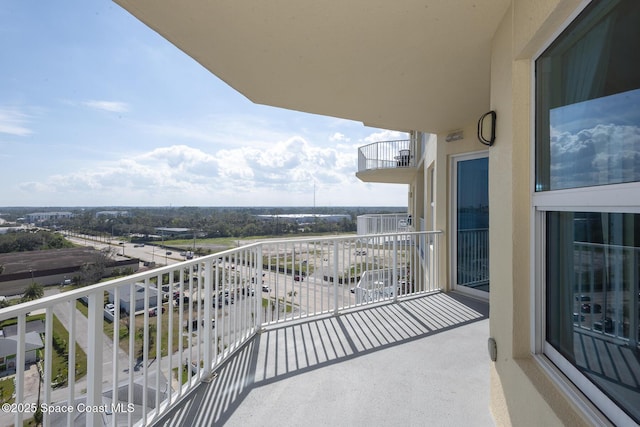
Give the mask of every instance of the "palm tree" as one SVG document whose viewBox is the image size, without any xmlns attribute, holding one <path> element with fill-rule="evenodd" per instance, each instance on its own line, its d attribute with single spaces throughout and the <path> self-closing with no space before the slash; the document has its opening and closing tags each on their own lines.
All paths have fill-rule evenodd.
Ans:
<svg viewBox="0 0 640 427">
<path fill-rule="evenodd" d="M 33 281 L 25 290 L 22 296 L 22 301 L 28 301 L 35 300 L 41 298 L 44 294 L 44 290 L 43 286 Z"/>
</svg>

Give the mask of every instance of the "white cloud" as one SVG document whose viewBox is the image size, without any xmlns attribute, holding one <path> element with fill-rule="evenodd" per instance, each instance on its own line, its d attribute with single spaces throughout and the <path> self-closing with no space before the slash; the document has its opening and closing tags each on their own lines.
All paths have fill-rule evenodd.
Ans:
<svg viewBox="0 0 640 427">
<path fill-rule="evenodd" d="M 0 108 L 0 133 L 3 133 L 18 136 L 27 136 L 33 133 L 26 125 L 29 120 L 29 116 L 14 108 Z"/>
<path fill-rule="evenodd" d="M 83 105 L 96 109 L 111 112 L 123 113 L 129 111 L 129 107 L 128 104 L 123 102 L 109 101 L 90 100 L 83 102 Z"/>
<path fill-rule="evenodd" d="M 362 183 L 355 177 L 357 150 L 342 144 L 333 145 L 314 144 L 299 135 L 272 143 L 246 146 L 208 152 L 185 144 L 160 147 L 135 156 L 108 163 L 104 162 L 66 173 L 54 175 L 38 182 L 28 182 L 20 185 L 21 190 L 30 192 L 35 199 L 56 197 L 59 205 L 169 205 L 311 205 L 317 192 L 317 205 L 396 205 L 406 203 L 406 191 L 392 185 L 374 185 Z"/>
<path fill-rule="evenodd" d="M 609 124 L 599 124 L 591 128 L 578 131 L 574 133 L 551 130 L 550 158 L 551 178 L 551 188 L 556 189 L 635 181 L 640 180 L 640 155 L 637 149 L 640 144 L 640 127 Z"/>
<path fill-rule="evenodd" d="M 343 134 L 339 132 L 335 132 L 329 139 L 329 140 L 334 142 L 337 141 L 341 141 L 348 142 L 351 140 Z"/>
<path fill-rule="evenodd" d="M 365 142 L 370 143 L 378 142 L 383 141 L 404 140 L 409 138 L 408 134 L 404 132 L 389 130 L 381 130 L 381 131 L 373 133 L 368 136 L 364 139 Z"/>
</svg>

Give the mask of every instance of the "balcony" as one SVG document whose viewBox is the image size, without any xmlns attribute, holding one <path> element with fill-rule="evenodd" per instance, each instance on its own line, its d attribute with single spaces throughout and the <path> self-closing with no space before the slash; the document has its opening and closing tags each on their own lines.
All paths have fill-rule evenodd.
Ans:
<svg viewBox="0 0 640 427">
<path fill-rule="evenodd" d="M 391 214 L 373 214 L 359 215 L 357 218 L 357 233 L 360 235 L 372 234 L 395 233 L 413 231 L 412 226 L 412 221 L 411 216 L 406 213 L 393 213 Z"/>
<path fill-rule="evenodd" d="M 356 175 L 362 182 L 394 183 L 410 184 L 416 172 L 416 166 L 415 151 L 410 140 L 398 140 L 396 141 L 383 141 L 369 144 L 358 149 L 358 171 Z"/>
<path fill-rule="evenodd" d="M 43 414 L 45 425 L 112 425 L 189 424 L 200 418 L 206 426 L 223 421 L 244 426 L 258 412 L 270 421 L 280 419 L 285 424 L 315 416 L 319 407 L 326 416 L 345 420 L 374 422 L 380 408 L 404 408 L 410 416 L 469 418 L 491 426 L 488 410 L 488 373 L 484 352 L 488 330 L 487 307 L 442 293 L 436 280 L 441 233 L 435 232 L 404 233 L 313 239 L 267 241 L 43 298 L 0 310 L 0 321 L 12 323 L 16 353 L 4 359 L 7 371 L 15 370 L 14 405 L 1 415 L 0 425 L 22 425 L 36 407 L 49 409 Z M 34 332 L 44 340 L 34 347 Z"/>
</svg>

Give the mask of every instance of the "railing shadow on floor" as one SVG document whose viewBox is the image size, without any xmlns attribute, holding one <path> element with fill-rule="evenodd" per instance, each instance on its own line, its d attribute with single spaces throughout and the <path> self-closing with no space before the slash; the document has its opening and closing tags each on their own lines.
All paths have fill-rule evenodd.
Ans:
<svg viewBox="0 0 640 427">
<path fill-rule="evenodd" d="M 257 335 L 237 351 L 235 355 L 218 368 L 214 379 L 208 383 L 203 382 L 181 402 L 155 424 L 159 426 L 206 425 L 221 425 L 225 423 L 252 390 L 298 375 L 338 363 L 437 334 L 488 318 L 488 303 L 453 293 L 437 293 L 430 295 L 404 300 L 397 303 L 374 306 L 333 316 L 285 324 L 272 327 Z"/>
</svg>

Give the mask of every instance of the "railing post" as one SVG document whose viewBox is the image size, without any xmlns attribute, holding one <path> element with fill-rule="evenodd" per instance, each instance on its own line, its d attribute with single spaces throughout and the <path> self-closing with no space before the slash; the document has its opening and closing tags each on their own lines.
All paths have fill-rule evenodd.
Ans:
<svg viewBox="0 0 640 427">
<path fill-rule="evenodd" d="M 338 259 L 339 261 L 338 241 L 336 240 L 334 241 L 333 272 L 333 284 L 334 284 L 333 288 L 334 298 L 334 309 L 333 314 L 337 316 L 339 311 L 338 308 Z"/>
<path fill-rule="evenodd" d="M 76 324 L 76 305 L 75 307 L 76 300 L 72 299 L 68 304 L 69 313 L 70 313 L 69 319 L 68 342 L 68 360 L 67 364 L 68 374 L 68 384 L 75 384 L 75 374 L 76 352 L 76 335 L 77 331 Z M 70 404 L 75 401 L 75 387 L 69 386 L 68 389 L 68 396 L 67 401 Z M 74 413 L 69 412 L 67 418 L 67 424 L 71 426 Z"/>
<path fill-rule="evenodd" d="M 91 293 L 88 297 L 88 349 L 90 354 L 87 355 L 87 407 L 102 406 L 102 380 L 103 350 L 103 293 L 100 291 Z M 98 426 L 102 426 L 101 415 L 99 412 L 86 412 L 86 422 L 89 427 Z"/>
<path fill-rule="evenodd" d="M 53 340 L 53 308 L 52 306 L 45 309 L 45 343 L 44 366 L 42 374 L 45 378 L 39 378 L 43 387 L 44 398 L 43 396 L 42 400 L 39 394 L 37 403 L 51 405 L 51 386 L 52 362 Z M 48 426 L 50 425 L 50 414 L 44 414 L 43 425 Z"/>
<path fill-rule="evenodd" d="M 264 244 L 260 243 L 257 248 L 257 276 L 255 279 L 254 289 L 256 294 L 255 313 L 256 311 L 255 322 L 256 322 L 255 327 L 257 330 L 261 329 L 263 321 L 262 316 L 262 291 L 263 269 L 263 254 L 262 250 Z"/>
<path fill-rule="evenodd" d="M 397 244 L 398 236 L 394 236 L 393 245 L 392 261 L 393 265 L 392 270 L 392 278 L 391 283 L 393 287 L 393 293 L 394 297 L 393 300 L 395 304 L 398 300 L 398 291 L 397 268 Z M 406 276 L 405 281 L 406 283 Z"/>
<path fill-rule="evenodd" d="M 26 315 L 20 314 L 18 316 L 17 333 L 16 364 L 15 389 L 15 403 L 24 403 L 24 385 L 25 347 Z M 15 411 L 15 425 L 19 426 L 23 424 L 23 411 Z"/>
<path fill-rule="evenodd" d="M 207 379 L 211 373 L 212 364 L 211 349 L 213 341 L 212 334 L 213 329 L 211 320 L 212 318 L 213 291 L 212 286 L 213 271 L 211 257 L 205 263 L 205 271 L 204 284 L 205 288 L 204 307 L 204 318 L 201 330 L 204 330 L 204 344 L 205 342 L 204 351 L 204 375 Z"/>
</svg>

